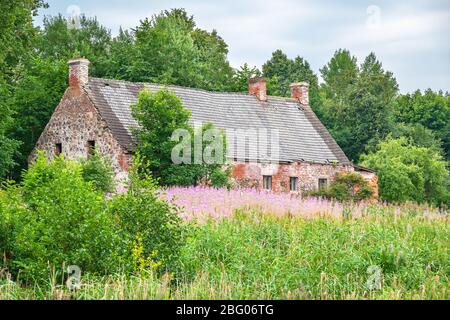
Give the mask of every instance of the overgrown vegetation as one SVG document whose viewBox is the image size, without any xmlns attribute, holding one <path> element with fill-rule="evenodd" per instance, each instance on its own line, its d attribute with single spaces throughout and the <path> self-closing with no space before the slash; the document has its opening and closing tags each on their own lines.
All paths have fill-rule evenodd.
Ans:
<svg viewBox="0 0 450 320">
<path fill-rule="evenodd" d="M 446 163 L 439 152 L 432 148 L 418 147 L 413 145 L 404 138 L 394 139 L 389 138 L 379 144 L 376 152 L 362 156 L 363 164 L 376 170 L 379 175 L 379 182 L 381 198 L 392 201 L 412 201 L 433 203 L 437 205 L 443 204 L 450 205 L 449 173 L 446 167 Z"/>
<path fill-rule="evenodd" d="M 118 273 L 101 277 L 84 273 L 80 290 L 72 293 L 55 281 L 52 290 L 29 286 L 24 288 L 4 279 L 0 281 L 0 299 L 21 299 L 28 298 L 51 299 L 137 299 L 370 299 L 448 299 L 448 222 L 444 216 L 426 216 L 405 206 L 397 213 L 394 207 L 373 206 L 370 216 L 343 219 L 327 218 L 305 219 L 273 216 L 269 213 L 259 213 L 249 210 L 239 211 L 234 217 L 219 221 L 211 220 L 204 224 L 193 226 L 194 232 L 183 247 L 177 269 L 163 275 L 148 271 L 134 276 Z"/>
<path fill-rule="evenodd" d="M 152 259 L 161 265 L 161 270 L 165 270 L 170 262 L 174 264 L 185 234 L 181 232 L 181 223 L 174 208 L 157 197 L 153 182 L 149 176 L 142 180 L 133 174 L 128 193 L 109 200 L 103 196 L 103 191 L 98 189 L 94 184 L 83 179 L 83 167 L 75 162 L 67 161 L 60 157 L 50 163 L 41 153 L 34 165 L 25 173 L 21 184 L 9 183 L 0 190 L 0 251 L 5 258 L 4 265 L 17 282 L 44 284 L 54 269 L 56 279 L 61 279 L 64 265 L 77 264 L 84 272 L 100 275 L 110 274 L 121 271 L 130 274 L 135 270 L 133 250 L 138 240 L 142 240 L 142 258 L 146 258 L 152 254 Z"/>
<path fill-rule="evenodd" d="M 356 202 L 369 199 L 371 198 L 373 193 L 372 189 L 368 185 L 368 184 L 360 174 L 354 173 L 343 173 L 337 175 L 335 181 L 332 182 L 330 186 L 314 191 L 308 192 L 304 195 L 309 196 L 324 197 L 328 199 L 334 199 L 343 202 L 347 202 L 349 201 Z"/>
<path fill-rule="evenodd" d="M 153 93 L 147 90 L 140 91 L 137 103 L 131 106 L 133 115 L 141 127 L 135 133 L 139 142 L 137 151 L 150 165 L 150 171 L 162 185 L 195 185 L 199 184 L 212 185 L 218 187 L 226 186 L 228 182 L 229 170 L 226 169 L 226 140 L 225 133 L 217 129 L 211 124 L 207 123 L 198 128 L 189 125 L 190 112 L 183 107 L 180 98 L 166 88 L 164 88 Z M 196 144 L 201 146 L 201 150 L 197 151 L 195 147 Z M 174 161 L 174 157 L 180 158 L 180 162 Z"/>
<path fill-rule="evenodd" d="M 81 159 L 81 172 L 83 179 L 87 182 L 91 182 L 95 189 L 104 193 L 113 192 L 115 185 L 114 179 L 113 177 L 114 173 L 110 159 L 105 157 L 101 157 L 97 150 L 93 150 L 93 153 L 86 159 Z"/>
</svg>

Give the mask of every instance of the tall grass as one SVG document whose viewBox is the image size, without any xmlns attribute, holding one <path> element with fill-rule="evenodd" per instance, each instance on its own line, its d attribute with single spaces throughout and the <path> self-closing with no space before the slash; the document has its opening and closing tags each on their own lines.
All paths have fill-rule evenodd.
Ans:
<svg viewBox="0 0 450 320">
<path fill-rule="evenodd" d="M 449 299 L 449 227 L 447 214 L 414 206 L 395 207 L 384 205 L 366 206 L 363 215 L 344 208 L 339 216 L 319 214 L 314 220 L 300 215 L 282 215 L 263 212 L 261 207 L 234 210 L 234 214 L 225 219 L 204 218 L 201 223 L 191 222 L 193 231 L 184 248 L 177 268 L 158 275 L 145 272 L 137 276 L 115 275 L 99 278 L 83 275 L 81 289 L 71 293 L 61 284 L 50 283 L 49 288 L 21 287 L 5 278 L 0 279 L 0 299 Z M 379 285 L 374 288 L 369 285 L 373 267 L 380 269 Z"/>
</svg>

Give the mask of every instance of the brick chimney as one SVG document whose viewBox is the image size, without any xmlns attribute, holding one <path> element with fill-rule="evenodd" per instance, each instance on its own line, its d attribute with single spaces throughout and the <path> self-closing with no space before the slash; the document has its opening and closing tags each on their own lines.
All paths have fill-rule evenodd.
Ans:
<svg viewBox="0 0 450 320">
<path fill-rule="evenodd" d="M 301 82 L 297 83 L 294 83 L 290 85 L 291 93 L 291 97 L 298 100 L 302 105 L 309 105 L 309 84 L 306 82 Z"/>
<path fill-rule="evenodd" d="M 74 59 L 68 62 L 69 68 L 69 86 L 75 88 L 80 88 L 88 83 L 89 71 L 89 64 L 90 64 L 89 60 L 82 58 L 78 59 Z"/>
<path fill-rule="evenodd" d="M 257 78 L 251 78 L 249 81 L 249 94 L 254 95 L 256 96 L 258 100 L 263 101 L 267 101 L 266 86 L 266 81 L 265 79 L 260 77 L 255 77 Z"/>
</svg>

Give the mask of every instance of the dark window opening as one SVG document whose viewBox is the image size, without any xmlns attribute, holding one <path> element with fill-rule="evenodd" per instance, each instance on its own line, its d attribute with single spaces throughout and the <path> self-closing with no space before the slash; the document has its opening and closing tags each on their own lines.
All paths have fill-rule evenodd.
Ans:
<svg viewBox="0 0 450 320">
<path fill-rule="evenodd" d="M 62 143 L 56 143 L 55 146 L 55 156 L 60 156 L 58 155 L 62 154 Z"/>
<path fill-rule="evenodd" d="M 88 156 L 93 155 L 95 151 L 95 142 L 94 140 L 90 140 L 89 142 L 88 140 Z"/>
<path fill-rule="evenodd" d="M 272 190 L 272 176 L 263 176 L 263 188 L 267 190 Z"/>
<path fill-rule="evenodd" d="M 296 177 L 290 177 L 290 191 L 297 191 L 298 189 L 298 178 Z"/>
<path fill-rule="evenodd" d="M 326 188 L 328 183 L 327 179 L 323 178 L 320 178 L 318 184 L 319 190 Z"/>
</svg>

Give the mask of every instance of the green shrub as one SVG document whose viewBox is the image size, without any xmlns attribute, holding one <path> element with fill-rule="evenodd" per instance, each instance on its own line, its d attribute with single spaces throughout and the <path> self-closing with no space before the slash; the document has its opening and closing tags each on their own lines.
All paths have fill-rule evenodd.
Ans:
<svg viewBox="0 0 450 320">
<path fill-rule="evenodd" d="M 175 261 L 184 242 L 186 229 L 177 214 L 176 208 L 159 199 L 154 181 L 148 176 L 139 177 L 134 168 L 131 173 L 131 180 L 128 193 L 114 196 L 111 200 L 106 199 L 101 189 L 83 178 L 83 166 L 76 162 L 66 161 L 61 156 L 50 163 L 42 152 L 34 164 L 23 175 L 23 181 L 18 185 L 13 183 L 5 184 L 0 191 L 0 254 L 6 257 L 6 265 L 15 279 L 42 284 L 48 283 L 52 274 L 56 274 L 56 278 L 59 282 L 64 272 L 64 266 L 76 265 L 85 273 L 101 275 L 110 274 L 120 271 L 131 272 L 148 268 L 153 272 L 162 265 L 165 269 Z M 91 162 L 93 167 L 97 167 L 100 160 L 99 156 Z"/>
<path fill-rule="evenodd" d="M 105 193 L 114 191 L 114 172 L 109 158 L 102 158 L 97 151 L 93 151 L 95 152 L 87 159 L 83 159 L 81 162 L 82 170 L 82 176 L 86 182 L 91 182 L 96 190 L 101 191 Z"/>
<path fill-rule="evenodd" d="M 356 173 L 343 173 L 337 175 L 335 180 L 329 187 L 314 191 L 305 193 L 309 196 L 317 196 L 331 199 L 335 199 L 339 201 L 359 201 L 363 200 L 368 199 L 372 196 L 373 192 L 372 190 L 362 176 Z"/>
<path fill-rule="evenodd" d="M 104 197 L 82 178 L 81 168 L 78 163 L 66 161 L 60 157 L 50 163 L 42 153 L 34 164 L 23 176 L 23 181 L 17 190 L 14 186 L 7 187 L 3 192 L 8 195 L 14 196 L 15 200 L 5 205 L 4 200 L 2 207 L 11 220 L 10 226 L 12 230 L 11 239 L 6 243 L 9 250 L 9 268 L 13 274 L 21 280 L 42 282 L 49 279 L 52 269 L 60 271 L 63 266 L 76 265 L 80 267 L 83 272 L 89 272 L 99 274 L 112 273 L 120 267 L 117 251 L 122 245 L 114 221 L 108 212 Z M 8 211 L 8 207 L 15 207 L 20 209 L 15 212 Z M 16 194 L 19 189 L 21 195 Z"/>
<path fill-rule="evenodd" d="M 143 258 L 152 257 L 152 259 L 161 264 L 161 269 L 166 269 L 176 262 L 180 249 L 184 245 L 187 228 L 182 222 L 178 215 L 177 209 L 165 201 L 160 199 L 156 190 L 156 184 L 151 176 L 138 176 L 137 169 L 139 160 L 134 162 L 134 164 L 130 171 L 130 180 L 128 192 L 116 196 L 110 201 L 109 208 L 110 213 L 118 225 L 121 235 L 122 240 L 128 243 L 126 247 L 131 248 L 138 240 L 142 243 Z M 125 254 L 128 267 L 132 267 L 133 258 L 129 256 L 129 250 Z"/>
<path fill-rule="evenodd" d="M 15 228 L 20 222 L 19 217 L 25 209 L 21 204 L 21 197 L 17 187 L 10 183 L 2 185 L 4 190 L 0 189 L 0 270 L 2 267 L 2 263 L 6 264 L 10 257 L 14 247 L 14 236 Z"/>
<path fill-rule="evenodd" d="M 389 137 L 378 144 L 376 152 L 370 153 L 361 157 L 363 165 L 372 168 L 377 171 L 379 178 L 379 187 L 381 199 L 394 202 L 415 201 L 421 203 L 426 202 L 438 205 L 445 204 L 448 206 L 450 202 L 449 173 L 446 163 L 441 154 L 434 148 L 417 147 L 413 145 L 404 137 L 397 139 Z"/>
</svg>

